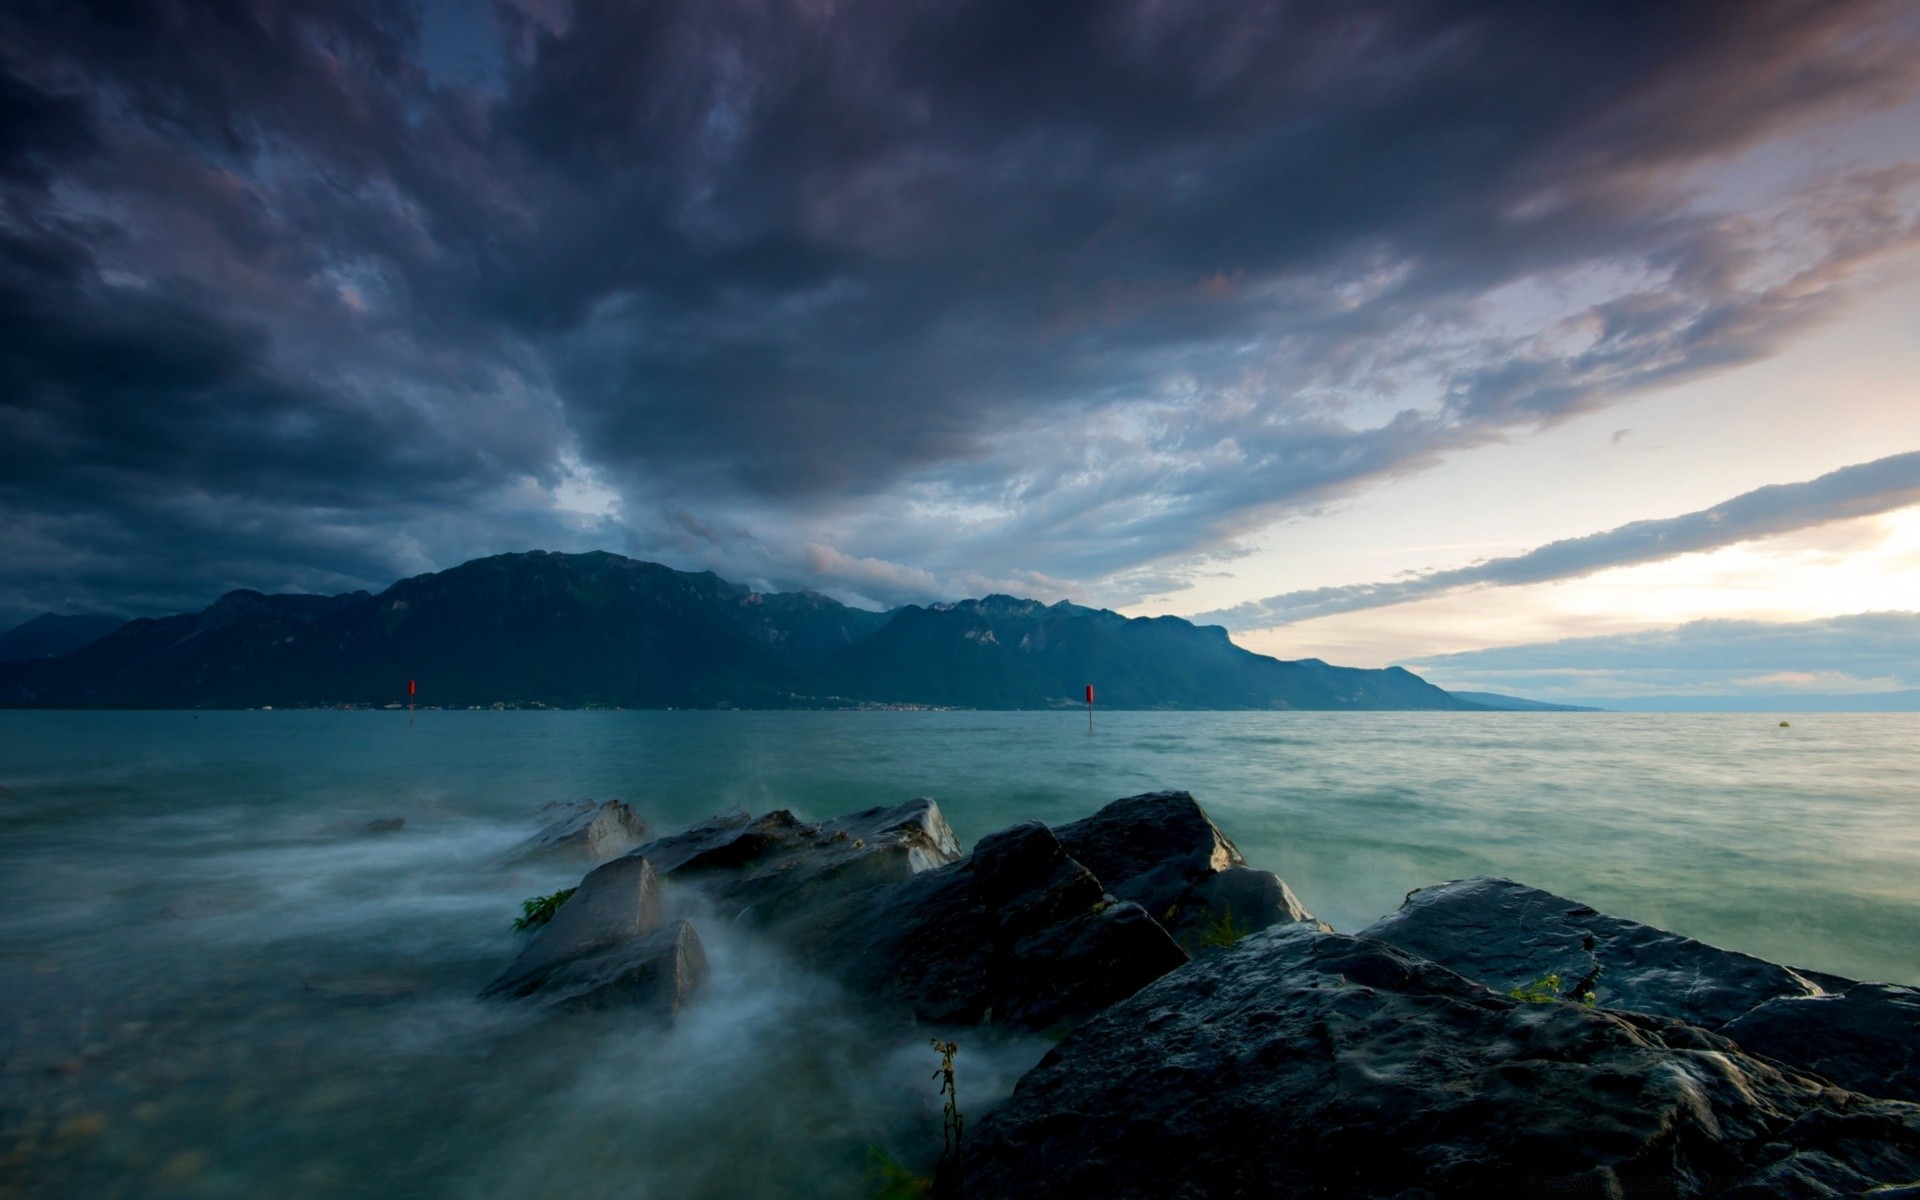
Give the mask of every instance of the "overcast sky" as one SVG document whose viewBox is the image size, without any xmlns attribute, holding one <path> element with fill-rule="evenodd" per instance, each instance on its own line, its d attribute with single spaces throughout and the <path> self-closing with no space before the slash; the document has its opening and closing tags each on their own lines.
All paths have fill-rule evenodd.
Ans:
<svg viewBox="0 0 1920 1200">
<path fill-rule="evenodd" d="M 869 607 L 1003 591 L 1221 621 L 1252 649 L 1366 665 L 1421 662 L 1444 684 L 1473 651 L 1744 622 L 1766 628 L 1920 605 L 1920 11 L 1905 2 L 1291 3 L 514 0 L 458 2 L 8 0 L 0 26 L 0 623 L 51 610 L 148 614 L 200 607 L 226 589 L 345 591 L 507 550 L 605 548 L 772 589 L 814 588 Z M 1803 671 L 1829 691 L 1893 686 L 1838 659 Z M 1718 648 L 1770 677 L 1764 638 L 1714 637 Z"/>
</svg>

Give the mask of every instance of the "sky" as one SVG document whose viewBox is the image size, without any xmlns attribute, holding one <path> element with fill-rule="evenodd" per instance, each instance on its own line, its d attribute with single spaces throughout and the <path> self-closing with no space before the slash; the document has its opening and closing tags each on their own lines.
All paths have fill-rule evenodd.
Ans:
<svg viewBox="0 0 1920 1200">
<path fill-rule="evenodd" d="M 1895 693 L 1920 683 L 1920 9 L 1850 0 L 1550 4 L 1342 0 L 1237 3 L 824 0 L 206 0 L 197 4 L 9 0 L 0 21 L 0 624 L 48 611 L 148 615 L 199 608 L 227 589 L 342 592 L 517 549 L 611 550 L 772 590 L 811 588 L 872 608 L 1002 592 L 1222 623 L 1251 650 L 1365 666 L 1405 663 L 1443 684 L 1558 699 L 1771 692 Z"/>
</svg>

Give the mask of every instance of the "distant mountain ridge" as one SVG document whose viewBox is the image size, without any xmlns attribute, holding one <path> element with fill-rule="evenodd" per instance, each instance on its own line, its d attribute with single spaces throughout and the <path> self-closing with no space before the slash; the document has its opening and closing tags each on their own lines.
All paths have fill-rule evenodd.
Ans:
<svg viewBox="0 0 1920 1200">
<path fill-rule="evenodd" d="M 0 663 L 58 657 L 98 640 L 126 624 L 126 618 L 92 614 L 62 615 L 47 613 L 0 633 Z"/>
<path fill-rule="evenodd" d="M 1052 605 L 1004 596 L 871 613 L 811 592 L 762 594 L 708 572 L 691 573 L 604 552 L 565 554 L 538 551 L 490 557 L 400 581 L 382 592 L 319 596 L 233 591 L 199 613 L 132 621 L 58 658 L 0 664 L 0 705 L 43 707 L 230 707 L 371 704 L 405 701 L 407 680 L 419 680 L 419 703 L 460 706 L 514 703 L 556 706 L 811 708 L 885 704 L 1011 709 L 1073 707 L 1090 681 L 1103 707 L 1192 709 L 1478 709 L 1400 668 L 1370 670 L 1274 659 L 1236 647 L 1219 626 L 1198 627 L 1176 617 L 1134 618 L 1064 602 Z"/>
</svg>

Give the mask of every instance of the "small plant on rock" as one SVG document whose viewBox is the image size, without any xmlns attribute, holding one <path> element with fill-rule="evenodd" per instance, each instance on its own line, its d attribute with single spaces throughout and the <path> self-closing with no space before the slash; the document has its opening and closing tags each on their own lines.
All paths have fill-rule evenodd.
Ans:
<svg viewBox="0 0 1920 1200">
<path fill-rule="evenodd" d="M 1556 973 L 1551 973 L 1510 989 L 1507 994 L 1510 998 L 1525 1002 L 1543 1003 L 1565 1000 L 1575 1000 L 1590 1008 L 1596 1004 L 1596 996 L 1592 990 L 1583 990 L 1572 996 L 1563 995 L 1561 976 Z"/>
<path fill-rule="evenodd" d="M 932 1181 L 916 1174 L 896 1161 L 881 1146 L 873 1145 L 868 1148 L 869 1169 L 867 1175 L 872 1187 L 871 1200 L 921 1200 L 934 1194 Z"/>
<path fill-rule="evenodd" d="M 1236 920 L 1230 903 L 1224 903 L 1218 912 L 1210 912 L 1201 925 L 1197 935 L 1197 945 L 1201 948 L 1213 947 L 1229 948 L 1252 932 L 1250 924 Z"/>
<path fill-rule="evenodd" d="M 548 923 L 561 905 L 577 891 L 577 887 L 567 889 L 548 895 L 531 898 L 522 902 L 523 915 L 512 923 L 515 931 L 529 931 L 537 929 Z"/>
<path fill-rule="evenodd" d="M 932 1039 L 932 1046 L 941 1055 L 942 1065 L 933 1077 L 941 1081 L 940 1092 L 945 1098 L 943 1121 L 943 1151 L 936 1172 L 934 1187 L 929 1194 L 941 1197 L 961 1197 L 965 1192 L 962 1147 L 964 1118 L 958 1106 L 954 1062 L 958 1049 L 957 1042 Z"/>
</svg>

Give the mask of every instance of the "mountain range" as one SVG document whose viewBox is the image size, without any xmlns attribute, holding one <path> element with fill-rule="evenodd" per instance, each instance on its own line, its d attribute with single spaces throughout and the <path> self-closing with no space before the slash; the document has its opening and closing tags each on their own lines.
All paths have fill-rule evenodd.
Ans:
<svg viewBox="0 0 1920 1200">
<path fill-rule="evenodd" d="M 0 662 L 0 705 L 19 707 L 235 707 L 406 703 L 409 680 L 418 681 L 418 703 L 448 706 L 538 704 L 556 707 L 833 708 L 883 704 L 1033 710 L 1079 705 L 1090 682 L 1104 707 L 1151 709 L 1482 709 L 1401 669 L 1345 669 L 1314 659 L 1283 661 L 1241 649 L 1218 626 L 1198 626 L 1176 617 L 1134 618 L 1064 602 L 1051 605 L 1002 595 L 880 612 L 854 608 L 813 592 L 760 593 L 707 572 L 689 573 L 608 553 L 561 554 L 539 551 L 495 556 L 400 581 L 378 594 L 290 595 L 232 591 L 201 612 L 121 623 L 95 640 L 68 626 L 85 644 Z M 23 634 L 33 623 L 11 632 L 32 648 L 52 644 Z"/>
</svg>

